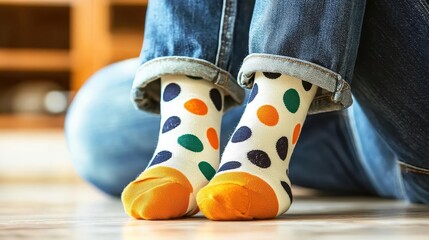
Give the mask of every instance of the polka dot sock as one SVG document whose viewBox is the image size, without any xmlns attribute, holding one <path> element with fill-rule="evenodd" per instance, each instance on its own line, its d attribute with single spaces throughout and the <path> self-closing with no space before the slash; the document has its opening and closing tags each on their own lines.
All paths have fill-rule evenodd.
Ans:
<svg viewBox="0 0 429 240">
<path fill-rule="evenodd" d="M 219 165 L 219 135 L 223 104 L 223 93 L 214 84 L 196 77 L 180 75 L 168 75 L 161 78 L 162 99 L 161 104 L 161 125 L 158 143 L 154 156 L 146 170 L 125 188 L 122 194 L 122 201 L 126 212 L 131 216 L 138 219 L 169 219 L 192 215 L 198 212 L 198 208 L 195 199 L 196 194 L 214 175 Z"/>
<path fill-rule="evenodd" d="M 200 190 L 197 196 L 198 206 L 206 217 L 213 220 L 244 220 L 272 218 L 285 212 L 289 208 L 292 201 L 291 183 L 288 177 L 288 171 L 289 161 L 310 105 L 318 88 L 309 83 L 290 76 L 265 72 L 256 72 L 255 77 L 255 82 L 244 113 L 223 154 L 220 166 L 216 174 L 209 184 Z"/>
</svg>

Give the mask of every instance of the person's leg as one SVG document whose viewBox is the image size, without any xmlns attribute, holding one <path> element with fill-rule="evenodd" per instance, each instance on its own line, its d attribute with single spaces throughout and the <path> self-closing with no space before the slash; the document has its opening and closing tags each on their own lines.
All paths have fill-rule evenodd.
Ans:
<svg viewBox="0 0 429 240">
<path fill-rule="evenodd" d="M 247 32 L 251 12 L 240 6 L 249 2 L 236 0 L 198 1 L 184 0 L 173 3 L 166 0 L 156 0 L 149 3 L 147 13 L 145 34 L 140 66 L 134 80 L 132 93 L 137 107 L 143 110 L 161 114 L 161 128 L 159 134 L 159 139 L 154 156 L 146 169 L 123 190 L 122 199 L 125 210 L 130 216 L 140 219 L 169 219 L 192 215 L 198 211 L 195 199 L 196 193 L 211 179 L 219 165 L 219 138 L 221 118 L 224 111 L 242 102 L 245 93 L 234 80 L 234 66 L 231 62 L 236 46 L 236 36 L 241 34 L 236 30 L 242 28 Z M 237 17 L 244 19 L 244 25 L 236 29 Z M 237 51 L 243 56 L 245 52 Z"/>
<path fill-rule="evenodd" d="M 350 106 L 352 101 L 349 83 L 351 79 L 357 52 L 365 1 L 289 1 L 257 0 L 255 6 L 249 34 L 249 50 L 251 54 L 245 58 L 239 74 L 239 82 L 242 86 L 253 89 L 248 103 L 236 130 L 223 154 L 219 171 L 207 186 L 200 191 L 197 197 L 200 209 L 208 218 L 216 220 L 229 220 L 270 218 L 283 213 L 288 209 L 292 201 L 288 169 L 289 161 L 300 134 L 301 127 L 308 111 L 312 113 L 337 110 Z"/>
<path fill-rule="evenodd" d="M 136 176 L 148 163 L 156 145 L 159 117 L 135 110 L 129 98 L 129 92 L 135 71 L 138 67 L 138 60 L 134 59 L 117 63 L 104 68 L 92 76 L 76 95 L 67 113 L 65 128 L 70 155 L 78 174 L 104 192 L 114 196 L 119 196 L 126 184 Z"/>
<path fill-rule="evenodd" d="M 353 86 L 355 96 L 362 109 L 353 109 L 354 115 L 351 123 L 355 125 L 357 142 L 361 144 L 360 149 L 364 165 L 369 175 L 373 176 L 373 181 L 380 195 L 386 195 L 399 198 L 405 198 L 415 202 L 429 203 L 429 154 L 427 150 L 429 141 L 429 84 L 428 80 L 429 72 L 429 6 L 427 1 L 396 1 L 379 0 L 368 2 L 362 33 Z M 373 149 L 384 149 L 375 151 Z"/>
<path fill-rule="evenodd" d="M 119 196 L 126 185 L 131 181 L 142 171 L 146 168 L 154 152 L 158 139 L 160 116 L 136 110 L 129 99 L 129 93 L 135 73 L 139 65 L 138 58 L 113 64 L 99 71 L 91 77 L 75 97 L 67 114 L 66 123 L 66 136 L 71 158 L 78 174 L 102 191 L 113 196 Z M 237 107 L 227 112 L 223 117 L 220 146 L 222 150 L 226 143 L 241 115 L 244 107 Z"/>
</svg>

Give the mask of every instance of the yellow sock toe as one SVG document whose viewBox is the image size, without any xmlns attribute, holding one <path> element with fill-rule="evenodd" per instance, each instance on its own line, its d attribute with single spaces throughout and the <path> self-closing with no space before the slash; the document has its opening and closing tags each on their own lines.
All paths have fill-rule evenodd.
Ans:
<svg viewBox="0 0 429 240">
<path fill-rule="evenodd" d="M 170 219 L 182 217 L 186 214 L 188 208 L 190 196 L 193 191 L 193 189 L 187 178 L 179 171 L 172 168 L 159 166 L 148 170 L 144 172 L 135 180 L 128 185 L 124 190 L 122 194 L 122 203 L 127 214 L 137 219 L 149 219 L 153 220 L 160 219 Z"/>
<path fill-rule="evenodd" d="M 231 172 L 215 176 L 208 185 L 200 190 L 197 196 L 197 202 L 200 209 L 205 216 L 212 220 L 240 220 L 263 219 L 274 218 L 278 212 L 278 202 L 274 190 L 262 179 L 254 175 L 242 172 Z"/>
</svg>

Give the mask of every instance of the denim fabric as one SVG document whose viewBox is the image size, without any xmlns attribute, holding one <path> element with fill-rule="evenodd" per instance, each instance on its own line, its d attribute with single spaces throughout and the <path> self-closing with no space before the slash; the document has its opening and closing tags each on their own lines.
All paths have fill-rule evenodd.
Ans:
<svg viewBox="0 0 429 240">
<path fill-rule="evenodd" d="M 353 84 L 354 94 L 362 108 L 362 112 L 389 149 L 395 153 L 395 160 L 399 166 L 398 170 L 404 180 L 404 190 L 409 200 L 429 203 L 429 153 L 428 149 L 429 137 L 429 49 L 429 3 L 423 0 L 418 1 L 410 0 L 398 1 L 378 0 L 368 2 L 366 10 Z M 367 155 L 370 159 L 372 151 L 367 151 Z M 365 136 L 361 137 L 366 140 Z"/>
<path fill-rule="evenodd" d="M 253 1 L 249 0 L 242 1 L 232 0 L 195 1 L 189 0 L 182 0 L 173 2 L 165 0 L 149 1 L 146 19 L 144 42 L 140 58 L 141 65 L 137 72 L 133 85 L 131 96 L 137 108 L 151 112 L 159 113 L 159 79 L 162 75 L 171 74 L 183 74 L 200 77 L 217 85 L 225 91 L 224 109 L 227 110 L 231 107 L 242 103 L 244 96 L 244 92 L 237 84 L 235 78 L 242 60 L 247 55 L 247 34 L 249 30 L 249 24 L 253 8 Z"/>
<path fill-rule="evenodd" d="M 364 113 L 358 101 L 355 100 L 353 107 L 352 107 L 347 110 L 348 119 L 346 120 L 349 132 L 353 139 L 352 143 L 354 144 L 353 148 L 355 149 L 356 157 L 367 176 L 367 177 L 372 183 L 374 190 L 381 196 L 386 197 L 405 198 L 405 194 L 403 189 L 403 185 L 399 167 L 397 163 L 397 157 L 375 130 L 373 126 Z M 379 169 L 383 169 L 383 173 L 380 173 Z"/>
<path fill-rule="evenodd" d="M 143 47 L 140 58 L 141 66 L 137 72 L 133 85 L 132 96 L 137 108 L 159 114 L 159 78 L 166 74 L 183 74 L 201 77 L 216 84 L 226 92 L 225 109 L 241 103 L 243 99 L 243 92 L 235 82 L 237 75 L 239 86 L 252 88 L 252 75 L 257 71 L 284 73 L 307 81 L 320 87 L 310 108 L 310 113 L 316 113 L 344 109 L 352 104 L 351 90 L 349 85 L 357 52 L 365 0 L 347 1 L 334 0 L 328 1 L 308 0 L 304 1 L 292 0 L 285 1 L 263 0 L 251 1 L 247 0 L 199 1 L 181 0 L 174 3 L 164 0 L 150 1 L 146 17 L 146 28 Z M 239 74 L 236 72 L 246 56 Z"/>
<path fill-rule="evenodd" d="M 283 1 L 271 0 L 258 0 L 255 5 L 255 9 L 252 20 L 249 35 L 249 47 L 250 53 L 261 53 L 265 54 L 285 56 L 303 60 L 317 64 L 332 71 L 337 73 L 349 82 L 351 82 L 358 46 L 365 5 L 365 0 L 355 0 L 351 1 L 335 0 L 328 0 L 324 1 L 314 0 L 287 0 Z"/>
<path fill-rule="evenodd" d="M 343 109 L 351 105 L 351 93 L 349 84 L 352 79 L 353 69 L 356 58 L 365 4 L 365 0 L 348 1 L 336 0 L 321 1 L 317 0 L 298 1 L 294 0 L 281 1 L 271 0 L 258 0 L 256 3 L 249 34 L 249 51 L 251 55 L 245 58 L 240 74 L 239 81 L 241 85 L 250 88 L 253 84 L 248 82 L 254 71 L 277 72 L 293 76 L 319 86 L 319 90 L 310 108 L 309 113 L 316 113 Z"/>
</svg>

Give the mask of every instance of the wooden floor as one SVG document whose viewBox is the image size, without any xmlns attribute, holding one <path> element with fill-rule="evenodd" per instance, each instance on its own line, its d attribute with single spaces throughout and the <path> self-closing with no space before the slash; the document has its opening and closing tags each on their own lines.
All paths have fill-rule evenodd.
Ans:
<svg viewBox="0 0 429 240">
<path fill-rule="evenodd" d="M 132 220 L 124 214 L 119 200 L 106 197 L 85 184 L 4 184 L 0 185 L 0 239 L 10 240 L 17 239 L 124 239 L 128 240 L 161 239 L 241 239 L 325 239 L 386 239 L 390 240 L 401 239 L 429 239 L 429 208 L 425 206 L 408 204 L 403 202 L 370 198 L 315 196 L 302 195 L 297 197 L 292 207 L 288 213 L 274 220 L 242 222 L 219 222 L 209 221 L 200 215 L 186 219 L 166 221 L 142 221 Z"/>
</svg>

